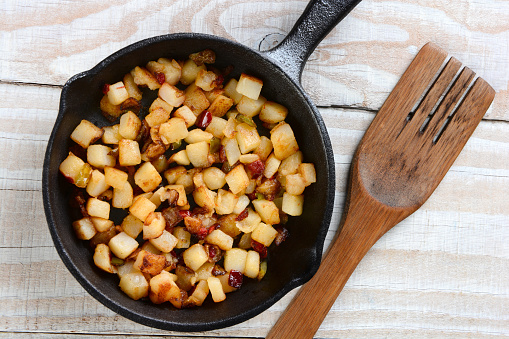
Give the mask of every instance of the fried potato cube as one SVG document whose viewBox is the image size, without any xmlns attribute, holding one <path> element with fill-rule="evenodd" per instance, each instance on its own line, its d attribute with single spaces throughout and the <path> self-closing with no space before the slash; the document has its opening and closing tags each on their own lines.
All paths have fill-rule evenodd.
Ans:
<svg viewBox="0 0 509 339">
<path fill-rule="evenodd" d="M 89 240 L 96 235 L 97 231 L 89 217 L 85 217 L 72 223 L 73 228 L 78 238 L 82 240 Z"/>
<path fill-rule="evenodd" d="M 135 140 L 139 133 L 142 124 L 138 116 L 131 111 L 128 111 L 120 117 L 119 134 L 125 139 Z"/>
<path fill-rule="evenodd" d="M 210 91 L 217 87 L 217 83 L 216 82 L 218 77 L 215 73 L 211 71 L 207 71 L 206 69 L 201 69 L 198 73 L 195 80 L 195 84 L 203 90 L 206 91 Z"/>
<path fill-rule="evenodd" d="M 104 132 L 102 136 L 102 142 L 106 144 L 111 144 L 115 145 L 118 144 L 121 139 L 123 139 L 119 132 L 119 124 L 115 124 L 117 125 L 107 126 L 103 127 Z"/>
<path fill-rule="evenodd" d="M 209 289 L 211 295 L 214 302 L 220 302 L 226 299 L 226 296 L 223 290 L 222 285 L 220 281 L 217 277 L 208 277 L 207 282 Z"/>
<path fill-rule="evenodd" d="M 139 101 L 142 99 L 142 93 L 135 82 L 133 76 L 129 73 L 128 73 L 123 77 L 123 82 L 125 86 L 125 88 L 129 96 Z"/>
<path fill-rule="evenodd" d="M 196 121 L 197 117 L 189 107 L 185 105 L 179 107 L 173 114 L 174 117 L 177 117 L 183 119 L 185 123 L 187 128 L 188 128 L 194 125 Z"/>
<path fill-rule="evenodd" d="M 304 192 L 305 186 L 306 188 L 305 182 L 301 175 L 298 173 L 294 174 L 291 174 L 286 176 L 286 183 L 285 181 L 286 192 L 293 195 L 300 195 Z"/>
<path fill-rule="evenodd" d="M 217 193 L 208 189 L 205 185 L 197 187 L 196 187 L 192 194 L 195 202 L 198 206 L 208 208 L 206 209 L 210 210 L 214 211 L 215 205 L 215 201 Z"/>
<path fill-rule="evenodd" d="M 237 80 L 233 78 L 229 80 L 227 84 L 224 88 L 224 93 L 234 101 L 234 104 L 238 104 L 238 103 L 241 99 L 243 96 L 241 93 L 237 92 L 236 88 L 238 83 L 238 81 Z"/>
<path fill-rule="evenodd" d="M 225 179 L 232 193 L 237 194 L 243 190 L 248 187 L 250 181 L 248 176 L 242 164 L 239 164 L 233 169 L 225 175 Z"/>
<path fill-rule="evenodd" d="M 281 163 L 281 160 L 280 160 L 272 153 L 268 158 L 265 163 L 265 168 L 263 174 L 266 178 L 272 178 L 277 172 Z"/>
<path fill-rule="evenodd" d="M 286 192 L 283 195 L 282 207 L 282 211 L 289 215 L 294 216 L 298 216 L 302 214 L 304 199 L 304 195 L 293 195 Z"/>
<path fill-rule="evenodd" d="M 139 145 L 137 141 L 128 139 L 123 139 L 119 141 L 118 154 L 118 161 L 121 166 L 133 166 L 137 165 L 141 163 L 141 155 Z"/>
<path fill-rule="evenodd" d="M 186 60 L 181 70 L 181 75 L 180 82 L 184 85 L 189 85 L 195 81 L 197 77 L 199 72 L 203 70 L 206 70 L 206 66 L 202 65 L 198 66 L 193 60 L 189 59 L 187 60 Z"/>
<path fill-rule="evenodd" d="M 184 102 L 186 97 L 183 91 L 174 86 L 169 84 L 165 82 L 161 86 L 158 92 L 158 96 L 170 105 L 174 107 L 180 107 Z"/>
<path fill-rule="evenodd" d="M 137 241 L 124 232 L 121 232 L 116 235 L 109 241 L 108 245 L 110 249 L 114 255 L 121 259 L 125 259 L 137 249 L 139 245 Z"/>
<path fill-rule="evenodd" d="M 186 150 L 185 149 L 173 154 L 168 161 L 178 163 L 176 164 L 186 166 L 189 165 L 191 163 Z"/>
<path fill-rule="evenodd" d="M 193 292 L 188 298 L 186 301 L 186 304 L 189 305 L 197 306 L 201 306 L 208 295 L 209 293 L 209 289 L 208 282 L 205 280 L 201 280 L 203 281 L 199 281 L 195 288 Z"/>
<path fill-rule="evenodd" d="M 189 132 L 187 128 L 184 120 L 180 118 L 171 118 L 166 122 L 160 125 L 159 130 L 159 134 L 163 142 L 167 145 L 172 143 L 177 142 L 183 139 L 187 136 Z"/>
<path fill-rule="evenodd" d="M 104 132 L 103 129 L 96 126 L 88 120 L 81 120 L 80 124 L 74 129 L 70 136 L 71 139 L 82 147 L 84 148 L 88 148 L 90 144 L 91 144 L 101 138 Z"/>
<path fill-rule="evenodd" d="M 146 162 L 140 166 L 134 175 L 134 179 L 136 184 L 145 192 L 150 192 L 157 188 L 158 185 L 162 182 L 162 178 L 160 174 L 150 162 Z"/>
<path fill-rule="evenodd" d="M 94 262 L 96 266 L 109 273 L 115 273 L 117 272 L 117 268 L 111 264 L 111 252 L 109 248 L 106 244 L 98 244 L 95 249 L 93 257 Z"/>
<path fill-rule="evenodd" d="M 152 110 L 145 118 L 147 124 L 151 127 L 157 126 L 169 120 L 170 116 L 170 112 L 166 111 L 165 109 L 159 108 L 158 109 Z"/>
<path fill-rule="evenodd" d="M 267 247 L 269 247 L 277 235 L 279 233 L 270 225 L 268 225 L 264 223 L 259 223 L 258 225 L 253 231 L 251 235 L 251 238 Z"/>
<path fill-rule="evenodd" d="M 224 215 L 232 213 L 234 209 L 238 199 L 236 195 L 235 195 L 229 191 L 221 189 L 219 189 L 215 200 L 215 209 L 216 213 L 220 215 Z"/>
<path fill-rule="evenodd" d="M 260 158 L 257 154 L 251 153 L 247 153 L 249 154 L 242 154 L 239 159 L 239 161 L 243 164 L 249 164 L 258 160 L 260 160 Z"/>
<path fill-rule="evenodd" d="M 282 105 L 271 101 L 266 101 L 262 107 L 259 116 L 260 120 L 267 123 L 278 123 L 284 120 L 288 113 L 288 109 Z"/>
<path fill-rule="evenodd" d="M 205 131 L 212 134 L 215 137 L 221 139 L 225 136 L 224 135 L 223 131 L 226 126 L 227 122 L 228 121 L 224 119 L 219 117 L 214 116 L 213 115 L 212 120 L 208 126 L 206 127 Z"/>
<path fill-rule="evenodd" d="M 209 167 L 210 165 L 208 156 L 210 147 L 209 143 L 205 141 L 199 142 L 187 145 L 186 148 L 187 155 L 190 161 L 194 167 Z"/>
<path fill-rule="evenodd" d="M 113 226 L 114 226 L 114 222 L 111 220 L 98 217 L 90 217 L 92 223 L 98 232 L 104 232 L 108 230 Z"/>
<path fill-rule="evenodd" d="M 143 230 L 143 240 L 147 240 L 156 238 L 162 235 L 164 230 L 166 226 L 166 222 L 161 212 L 150 212 L 144 221 Z"/>
<path fill-rule="evenodd" d="M 306 187 L 310 185 L 311 184 L 316 182 L 316 173 L 315 169 L 314 164 L 310 163 L 301 163 L 300 165 L 299 163 L 298 171 L 302 177 L 304 181 Z"/>
<path fill-rule="evenodd" d="M 124 187 L 124 185 L 128 178 L 128 174 L 125 172 L 119 169 L 113 167 L 107 166 L 104 167 L 104 172 L 105 180 L 106 184 L 115 188 L 120 188 L 120 189 Z"/>
<path fill-rule="evenodd" d="M 146 86 L 151 90 L 155 90 L 160 88 L 161 86 L 157 80 L 147 69 L 137 66 L 130 72 L 133 77 L 135 83 L 139 86 Z"/>
<path fill-rule="evenodd" d="M 238 229 L 245 233 L 249 233 L 253 231 L 258 225 L 261 221 L 261 218 L 259 214 L 251 209 L 252 208 L 248 207 L 248 216 L 242 220 L 238 221 L 236 221 L 236 225 Z"/>
<path fill-rule="evenodd" d="M 258 100 L 263 84 L 262 80 L 253 76 L 243 73 L 242 73 L 239 79 L 236 87 L 236 91 L 241 94 L 253 100 Z"/>
<path fill-rule="evenodd" d="M 163 72 L 165 75 L 165 81 L 171 85 L 176 85 L 179 81 L 181 77 L 182 69 L 179 63 L 175 60 L 174 59 L 170 60 L 166 58 L 160 58 L 156 61 L 164 66 L 164 68 Z"/>
<path fill-rule="evenodd" d="M 261 141 L 260 137 L 256 128 L 245 123 L 240 123 L 242 124 L 237 125 L 236 130 L 237 131 L 236 135 L 236 139 L 238 143 L 241 154 L 245 154 L 254 150 L 260 145 Z"/>
<path fill-rule="evenodd" d="M 109 100 L 107 95 L 104 95 L 101 100 L 100 103 L 100 109 L 105 117 L 110 121 L 115 121 L 123 112 L 120 106 L 122 105 L 115 105 L 111 104 Z"/>
<path fill-rule="evenodd" d="M 188 248 L 190 247 L 191 239 L 191 233 L 187 231 L 188 230 L 184 227 L 175 227 L 173 230 L 173 234 L 176 238 L 178 240 L 176 246 L 174 247 L 180 249 L 184 248 Z"/>
<path fill-rule="evenodd" d="M 141 232 L 142 232 L 144 223 L 139 219 L 133 215 L 132 214 L 128 214 L 123 220 L 120 226 L 125 233 L 134 239 L 136 239 Z"/>
<path fill-rule="evenodd" d="M 155 211 L 157 207 L 154 203 L 153 203 L 147 198 L 143 196 L 141 197 L 137 197 L 132 204 L 129 209 L 129 212 L 142 221 L 145 222 L 145 221 L 150 213 Z"/>
<path fill-rule="evenodd" d="M 131 299 L 138 300 L 149 295 L 149 285 L 143 274 L 140 271 L 135 273 L 130 273 L 123 276 L 120 280 L 119 286 L 123 292 L 127 294 Z"/>
<path fill-rule="evenodd" d="M 204 92 L 206 96 L 210 103 L 213 103 L 216 98 L 221 95 L 224 95 L 224 89 L 220 88 L 214 88 L 213 90 Z"/>
<path fill-rule="evenodd" d="M 221 117 L 225 115 L 233 105 L 234 103 L 233 99 L 227 97 L 223 95 L 218 95 L 208 108 L 212 115 L 217 117 Z"/>
<path fill-rule="evenodd" d="M 165 230 L 163 230 L 163 232 L 159 237 L 155 238 L 149 240 L 152 245 L 153 245 L 161 251 L 167 253 L 171 252 L 174 249 L 178 242 L 178 239 L 171 233 Z"/>
<path fill-rule="evenodd" d="M 216 190 L 223 187 L 226 183 L 225 177 L 225 173 L 223 171 L 216 167 L 211 167 L 204 169 L 202 173 L 203 175 L 203 180 L 206 186 L 211 190 Z"/>
<path fill-rule="evenodd" d="M 208 259 L 208 254 L 204 247 L 201 244 L 197 243 L 187 249 L 183 253 L 183 259 L 185 264 L 190 268 L 195 271 L 199 269 Z"/>
<path fill-rule="evenodd" d="M 280 222 L 279 210 L 273 201 L 265 200 L 261 199 L 257 199 L 252 201 L 254 207 L 256 211 L 259 215 L 264 223 L 271 225 L 279 224 Z"/>
<path fill-rule="evenodd" d="M 227 273 L 216 277 L 220 280 L 224 293 L 229 293 L 233 292 L 237 290 L 237 288 L 230 286 L 228 280 L 229 282 L 229 277 L 230 273 L 228 271 Z"/>
<path fill-rule="evenodd" d="M 247 251 L 243 249 L 237 248 L 233 248 L 225 252 L 224 259 L 224 267 L 226 271 L 230 272 L 231 270 L 235 270 L 240 272 L 244 275 L 247 257 Z"/>
<path fill-rule="evenodd" d="M 116 158 L 111 155 L 112 149 L 109 147 L 104 145 L 100 145 L 90 145 L 87 149 L 87 162 L 94 167 L 102 169 L 106 166 L 114 166 L 116 162 Z"/>
<path fill-rule="evenodd" d="M 118 105 L 125 101 L 125 100 L 129 98 L 129 95 L 127 91 L 123 82 L 121 81 L 120 81 L 116 83 L 109 86 L 107 94 L 109 100 L 111 104 L 116 105 Z"/>
<path fill-rule="evenodd" d="M 90 216 L 94 216 L 99 217 L 106 219 L 109 219 L 110 208 L 110 204 L 108 202 L 100 200 L 94 197 L 87 199 L 87 201 L 86 208 L 87 212 Z"/>
<path fill-rule="evenodd" d="M 224 148 L 226 156 L 227 159 L 230 166 L 233 166 L 239 159 L 241 155 L 237 139 L 235 138 L 230 139 L 228 138 L 224 138 Z"/>
<path fill-rule="evenodd" d="M 59 166 L 59 171 L 65 176 L 68 181 L 80 187 L 86 187 L 92 172 L 92 170 L 89 165 L 85 163 L 82 159 L 76 156 L 70 151 L 67 157 Z M 88 169 L 85 172 L 84 169 Z"/>
<path fill-rule="evenodd" d="M 149 112 L 151 112 L 158 109 L 162 109 L 167 112 L 170 113 L 172 112 L 173 108 L 173 106 L 172 106 L 165 101 L 158 97 L 154 100 L 149 108 Z"/>
<path fill-rule="evenodd" d="M 142 249 L 138 254 L 135 261 L 133 267 L 144 273 L 152 275 L 156 275 L 160 273 L 166 266 L 166 257 L 163 255 L 155 254 Z"/>
<path fill-rule="evenodd" d="M 283 160 L 299 150 L 299 147 L 295 138 L 294 133 L 290 125 L 284 122 L 281 122 L 275 127 L 270 131 L 271 135 L 271 139 L 274 149 L 274 154 L 278 159 Z"/>
<path fill-rule="evenodd" d="M 191 111 L 197 116 L 210 106 L 210 103 L 202 89 L 198 87 L 194 84 L 191 84 L 185 91 L 186 99 L 185 97 L 184 105 L 188 106 Z"/>
<path fill-rule="evenodd" d="M 93 170 L 89 179 L 88 184 L 86 188 L 87 193 L 91 196 L 93 197 L 97 197 L 106 191 L 109 187 L 110 186 L 106 183 L 104 174 L 97 170 Z"/>
<path fill-rule="evenodd" d="M 112 201 L 111 203 L 113 207 L 123 209 L 128 208 L 132 205 L 133 201 L 133 193 L 134 195 L 133 189 L 131 185 L 128 181 L 125 181 L 122 188 L 114 188 L 113 190 L 113 194 Z"/>
<path fill-rule="evenodd" d="M 250 202 L 249 198 L 245 195 L 240 195 L 242 196 L 239 196 L 234 208 L 233 213 L 238 215 L 239 214 L 248 206 Z"/>
<path fill-rule="evenodd" d="M 233 112 L 228 118 L 228 120 L 222 132 L 224 132 L 223 133 L 225 137 L 230 139 L 235 137 L 236 131 L 236 127 L 239 123 L 240 122 L 236 119 L 236 115 L 240 114 L 235 112 Z"/>
<path fill-rule="evenodd" d="M 278 170 L 279 172 L 282 176 L 286 176 L 289 174 L 294 174 L 298 172 L 299 165 L 301 164 L 303 159 L 303 155 L 301 151 L 297 151 L 282 161 L 280 165 Z"/>
<path fill-rule="evenodd" d="M 176 185 L 169 185 L 165 186 L 165 189 L 170 190 L 174 190 L 178 192 L 179 196 L 177 202 L 177 206 L 185 206 L 189 203 L 188 202 L 184 185 L 178 184 L 174 184 Z"/>
<path fill-rule="evenodd" d="M 178 177 L 182 175 L 187 173 L 186 167 L 182 166 L 178 166 L 169 169 L 164 172 L 164 176 L 167 181 L 170 185 L 175 183 Z"/>
<path fill-rule="evenodd" d="M 251 250 L 247 252 L 246 263 L 244 275 L 245 275 L 250 278 L 257 278 L 259 272 L 260 264 L 260 257 L 259 253 L 253 250 Z"/>
<path fill-rule="evenodd" d="M 236 106 L 236 109 L 242 114 L 248 117 L 253 117 L 259 114 L 266 100 L 263 96 L 259 96 L 258 100 L 254 100 L 246 96 L 243 96 L 242 98 Z"/>
<path fill-rule="evenodd" d="M 233 245 L 233 238 L 222 231 L 218 229 L 216 229 L 206 236 L 205 241 L 207 243 L 211 244 L 216 245 L 221 249 L 226 251 L 231 249 Z"/>
<path fill-rule="evenodd" d="M 200 129 L 194 129 L 189 132 L 189 133 L 184 140 L 185 142 L 189 144 L 205 141 L 209 143 L 213 136 L 212 134 L 207 132 Z"/>
<path fill-rule="evenodd" d="M 149 297 L 152 302 L 156 304 L 160 304 L 167 301 L 177 300 L 177 299 L 181 298 L 180 288 L 177 286 L 171 273 L 165 271 L 161 271 L 158 275 L 155 276 L 150 279 L 150 288 Z"/>
</svg>

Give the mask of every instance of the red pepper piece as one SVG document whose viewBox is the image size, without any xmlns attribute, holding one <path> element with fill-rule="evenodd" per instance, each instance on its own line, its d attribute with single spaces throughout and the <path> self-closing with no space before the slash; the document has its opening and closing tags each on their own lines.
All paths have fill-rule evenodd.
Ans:
<svg viewBox="0 0 509 339">
<path fill-rule="evenodd" d="M 199 115 L 195 123 L 195 125 L 199 128 L 204 129 L 211 123 L 212 119 L 212 115 L 210 111 L 206 110 Z"/>
<path fill-rule="evenodd" d="M 228 285 L 234 288 L 239 288 L 242 286 L 243 280 L 243 276 L 241 272 L 236 270 L 231 270 L 229 276 L 228 281 Z"/>
<path fill-rule="evenodd" d="M 254 240 L 251 240 L 251 245 L 253 249 L 254 250 L 259 253 L 261 259 L 268 257 L 267 256 L 267 247 L 266 247 L 262 244 Z"/>
<path fill-rule="evenodd" d="M 109 89 L 110 85 L 108 84 L 104 84 L 102 88 L 102 92 L 105 96 L 109 91 Z"/>
<path fill-rule="evenodd" d="M 159 84 L 163 84 L 165 81 L 165 74 L 161 72 L 155 72 L 155 76 Z"/>
<path fill-rule="evenodd" d="M 236 217 L 236 221 L 241 221 L 245 219 L 248 215 L 248 213 L 249 213 L 247 208 L 245 209 Z"/>
</svg>

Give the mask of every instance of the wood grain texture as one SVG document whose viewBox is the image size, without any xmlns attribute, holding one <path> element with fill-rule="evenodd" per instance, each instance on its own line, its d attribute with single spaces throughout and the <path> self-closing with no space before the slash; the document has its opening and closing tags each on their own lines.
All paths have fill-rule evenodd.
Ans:
<svg viewBox="0 0 509 339">
<path fill-rule="evenodd" d="M 490 83 L 497 92 L 493 105 L 438 188 L 422 208 L 392 229 L 373 246 L 354 272 L 317 333 L 318 338 L 509 338 L 509 208 L 509 126 L 509 2 L 497 0 L 460 0 L 453 2 L 430 0 L 408 0 L 392 1 L 364 0 L 322 43 L 309 60 L 303 75 L 304 87 L 319 106 L 333 144 L 336 169 L 337 190 L 333 218 L 326 240 L 327 246 L 337 230 L 345 197 L 347 173 L 354 151 L 375 114 L 419 48 L 429 41 L 434 41 Z M 261 337 L 266 335 L 297 291 L 292 292 L 259 316 L 230 328 L 202 333 L 175 333 L 156 330 L 137 324 L 115 314 L 88 295 L 65 268 L 53 247 L 42 208 L 41 171 L 46 144 L 57 113 L 61 86 L 71 75 L 90 68 L 118 49 L 144 38 L 173 32 L 190 31 L 216 34 L 256 48 L 266 48 L 286 34 L 306 5 L 306 1 L 193 0 L 103 1 L 20 0 L 0 3 L 0 206 L 0 292 L 0 337 L 74 338 L 103 336 L 140 338 L 155 336 L 178 338 Z"/>
</svg>

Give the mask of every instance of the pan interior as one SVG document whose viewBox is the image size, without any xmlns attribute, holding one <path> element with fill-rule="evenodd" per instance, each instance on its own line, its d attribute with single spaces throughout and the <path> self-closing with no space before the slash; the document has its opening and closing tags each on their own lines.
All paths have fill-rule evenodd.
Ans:
<svg viewBox="0 0 509 339">
<path fill-rule="evenodd" d="M 127 47 L 106 59 L 88 72 L 76 76 L 67 83 L 62 92 L 59 116 L 49 142 L 44 167 L 43 188 L 47 218 L 56 247 L 65 264 L 82 285 L 97 299 L 111 309 L 131 319 L 146 325 L 169 330 L 192 331 L 209 330 L 232 325 L 251 318 L 269 307 L 290 290 L 308 280 L 318 268 L 325 236 L 331 217 L 333 200 L 334 174 L 332 152 L 324 126 L 316 110 L 298 84 L 294 83 L 283 71 L 260 54 L 238 44 L 223 39 L 193 34 L 182 34 L 152 38 Z M 70 143 L 69 135 L 82 119 L 87 119 L 99 126 L 111 124 L 100 114 L 99 103 L 103 84 L 116 82 L 134 67 L 162 57 L 185 59 L 189 54 L 207 48 L 214 50 L 217 56 L 216 67 L 235 66 L 231 76 L 237 78 L 242 72 L 259 77 L 264 81 L 262 95 L 272 101 L 278 102 L 289 109 L 288 121 L 292 127 L 304 156 L 304 161 L 314 163 L 317 173 L 317 182 L 306 189 L 304 214 L 299 217 L 290 217 L 286 226 L 290 232 L 290 236 L 280 247 L 272 248 L 269 256 L 267 275 L 259 282 L 246 278 L 241 290 L 228 294 L 225 302 L 215 304 L 209 298 L 202 307 L 178 310 L 169 305 L 155 305 L 147 301 L 133 301 L 118 289 L 118 277 L 103 273 L 93 265 L 92 253 L 86 243 L 77 239 L 72 230 L 73 217 L 68 207 L 68 200 L 71 187 L 62 178 L 58 171 L 59 164 L 67 155 Z M 143 102 L 146 107 L 151 103 Z"/>
</svg>

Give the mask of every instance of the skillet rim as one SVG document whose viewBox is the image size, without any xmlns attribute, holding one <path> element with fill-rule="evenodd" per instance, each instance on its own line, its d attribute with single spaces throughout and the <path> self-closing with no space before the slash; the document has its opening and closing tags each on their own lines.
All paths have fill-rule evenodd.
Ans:
<svg viewBox="0 0 509 339">
<path fill-rule="evenodd" d="M 320 113 L 300 84 L 285 71 L 276 60 L 261 52 L 257 51 L 239 43 L 222 37 L 200 33 L 174 33 L 147 38 L 136 42 L 125 47 L 106 57 L 91 69 L 72 76 L 64 85 L 60 97 L 59 110 L 47 146 L 44 159 L 42 179 L 42 188 L 44 209 L 51 236 L 57 252 L 67 268 L 85 290 L 103 305 L 126 318 L 144 325 L 165 330 L 194 332 L 217 329 L 235 325 L 250 319 L 266 310 L 295 288 L 307 282 L 317 271 L 321 261 L 325 239 L 332 217 L 335 195 L 335 175 L 334 156 L 331 141 Z M 95 76 L 107 66 L 114 62 L 119 58 L 135 50 L 143 48 L 153 43 L 181 39 L 206 39 L 232 45 L 236 48 L 254 54 L 258 57 L 267 61 L 279 70 L 296 88 L 300 93 L 313 113 L 313 118 L 319 130 L 325 153 L 326 167 L 327 192 L 325 194 L 327 203 L 325 207 L 316 241 L 314 245 L 315 256 L 310 263 L 310 269 L 304 274 L 291 280 L 276 293 L 250 310 L 225 319 L 209 322 L 186 324 L 160 320 L 135 311 L 126 307 L 99 291 L 76 266 L 65 248 L 57 230 L 51 202 L 49 172 L 51 156 L 56 134 L 61 124 L 66 106 L 65 99 L 70 86 L 74 82 L 82 78 Z"/>
</svg>

